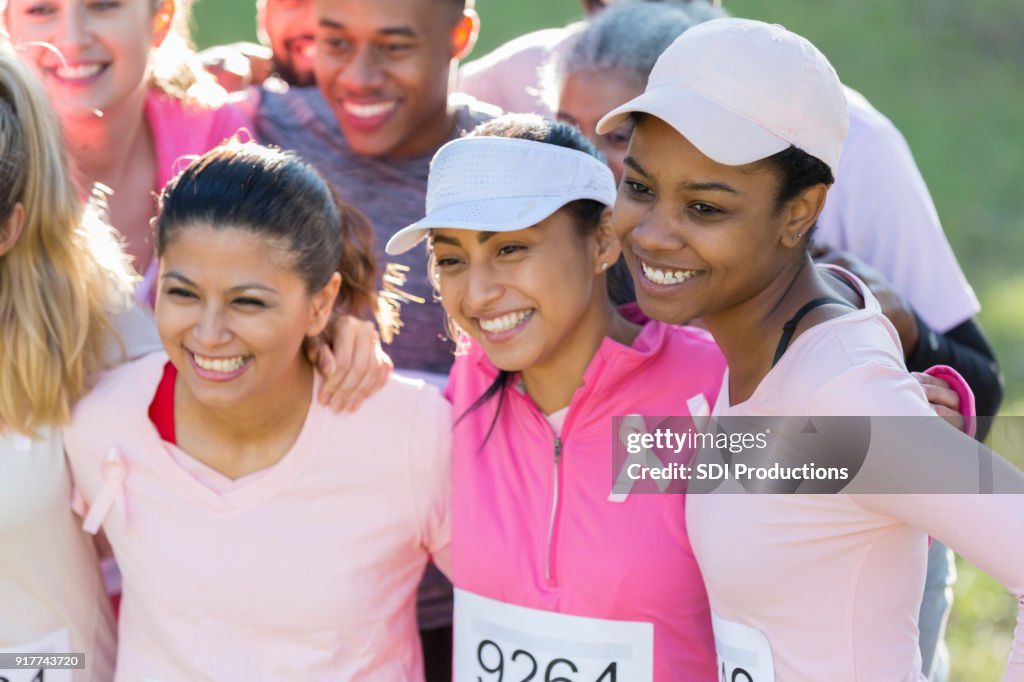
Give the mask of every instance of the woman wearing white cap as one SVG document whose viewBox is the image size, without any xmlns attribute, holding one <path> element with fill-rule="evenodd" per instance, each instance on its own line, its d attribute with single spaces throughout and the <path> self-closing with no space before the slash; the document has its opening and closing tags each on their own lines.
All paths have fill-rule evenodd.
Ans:
<svg viewBox="0 0 1024 682">
<path fill-rule="evenodd" d="M 806 248 L 839 159 L 847 123 L 845 98 L 835 71 L 814 45 L 782 28 L 755 21 L 720 19 L 689 30 L 660 57 L 643 94 L 610 113 L 597 127 L 601 133 L 632 117 L 635 124 L 613 218 L 642 308 L 652 318 L 668 321 L 702 319 L 725 354 L 729 366 L 713 413 L 718 417 L 761 415 L 927 415 L 929 410 L 920 388 L 907 376 L 898 337 L 865 286 L 843 270 L 813 266 Z M 1024 498 L 1008 495 L 690 495 L 686 522 L 709 592 L 721 675 L 730 680 L 921 680 L 916 623 L 929 533 L 945 541 L 1024 598 Z M 903 442 L 876 465 L 899 487 L 916 468 L 970 475 L 972 464 L 942 449 L 924 452 Z M 1024 600 L 1016 636 L 1006 679 L 1024 680 Z M 1009 491 L 1022 489 L 1021 473 L 1001 464 L 996 485 Z"/>
<path fill-rule="evenodd" d="M 406 251 L 430 233 L 437 282 L 446 313 L 469 337 L 451 372 L 448 391 L 456 421 L 453 433 L 452 577 L 455 588 L 455 680 L 522 679 L 535 671 L 538 679 L 611 680 L 711 680 L 716 677 L 707 596 L 685 532 L 683 495 L 640 494 L 651 481 L 612 489 L 623 464 L 613 459 L 614 415 L 707 415 L 724 367 L 721 354 L 704 331 L 646 320 L 635 308 L 617 309 L 606 286 L 620 253 L 607 210 L 616 197 L 612 173 L 577 129 L 532 115 L 502 117 L 441 148 L 430 166 L 426 218 L 395 235 L 388 245 L 389 254 Z"/>
</svg>

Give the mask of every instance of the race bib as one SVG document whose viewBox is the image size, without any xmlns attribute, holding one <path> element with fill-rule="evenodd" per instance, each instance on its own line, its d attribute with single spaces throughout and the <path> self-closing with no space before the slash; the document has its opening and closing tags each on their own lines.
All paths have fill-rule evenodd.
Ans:
<svg viewBox="0 0 1024 682">
<path fill-rule="evenodd" d="M 723 619 L 712 613 L 712 621 L 717 659 L 719 682 L 775 682 L 774 664 L 770 646 L 767 637 L 755 628 Z"/>
<path fill-rule="evenodd" d="M 454 617 L 454 682 L 650 682 L 653 678 L 653 624 L 645 622 L 617 621 L 574 616 L 511 605 L 456 589 Z"/>
<path fill-rule="evenodd" d="M 12 647 L 0 648 L 0 653 L 33 654 L 66 654 L 70 652 L 70 636 L 67 629 L 61 629 L 33 641 L 21 643 Z M 72 669 L 29 669 L 6 669 L 0 670 L 0 682 L 72 682 Z"/>
</svg>

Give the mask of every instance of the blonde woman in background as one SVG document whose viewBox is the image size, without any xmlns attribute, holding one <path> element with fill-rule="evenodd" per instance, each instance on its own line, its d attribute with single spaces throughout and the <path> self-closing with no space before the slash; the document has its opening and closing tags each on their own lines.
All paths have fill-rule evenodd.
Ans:
<svg viewBox="0 0 1024 682">
<path fill-rule="evenodd" d="M 149 221 L 156 213 L 155 196 L 175 173 L 187 164 L 181 158 L 204 153 L 243 128 L 252 129 L 244 115 L 231 105 L 223 105 L 224 93 L 208 74 L 203 72 L 186 36 L 192 0 L 122 0 L 113 3 L 88 0 L 8 0 L 3 17 L 12 42 L 23 47 L 18 54 L 39 76 L 62 123 L 79 190 L 86 196 L 97 182 L 110 190 L 108 204 L 111 223 L 123 237 L 134 267 L 144 277 L 137 290 L 138 299 L 151 304 L 155 266 Z"/>
<path fill-rule="evenodd" d="M 69 507 L 72 488 L 58 428 L 68 420 L 71 404 L 87 390 L 90 374 L 128 355 L 138 355 L 157 346 L 149 317 L 130 304 L 134 277 L 111 229 L 80 198 L 65 159 L 59 124 L 38 84 L 6 45 L 0 48 L 0 335 L 0 532 L 5 554 L 0 566 L 0 652 L 85 652 L 87 669 L 70 671 L 47 671 L 45 680 L 102 681 L 112 678 L 114 651 L 113 619 L 100 576 L 96 550 Z"/>
</svg>

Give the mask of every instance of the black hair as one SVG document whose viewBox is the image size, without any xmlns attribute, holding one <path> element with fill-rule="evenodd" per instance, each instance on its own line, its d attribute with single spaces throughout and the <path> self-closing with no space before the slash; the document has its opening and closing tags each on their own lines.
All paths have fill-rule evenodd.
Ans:
<svg viewBox="0 0 1024 682">
<path fill-rule="evenodd" d="M 769 166 L 775 171 L 780 180 L 776 196 L 774 208 L 777 214 L 786 204 L 807 189 L 819 184 L 830 186 L 834 183 L 834 177 L 830 168 L 818 158 L 794 146 L 790 146 L 786 149 L 762 160 L 761 163 Z M 810 245 L 817 226 L 816 222 L 804 237 L 804 244 Z"/>
<path fill-rule="evenodd" d="M 155 226 L 155 245 L 157 256 L 161 256 L 180 230 L 200 225 L 216 229 L 239 229 L 279 241 L 293 258 L 295 272 L 304 278 L 309 294 L 325 286 L 337 270 L 344 275 L 336 304 L 356 316 L 376 313 L 374 234 L 368 221 L 359 211 L 339 200 L 331 187 L 315 169 L 293 153 L 252 143 L 230 141 L 199 157 L 165 187 L 160 199 L 160 209 Z"/>
<path fill-rule="evenodd" d="M 480 125 L 471 133 L 470 137 L 499 137 L 528 140 L 559 146 L 588 154 L 605 164 L 605 158 L 587 138 L 574 126 L 533 114 L 506 114 Z M 590 199 L 579 199 L 566 204 L 563 208 L 574 217 L 578 236 L 583 240 L 597 232 L 606 204 Z M 616 264 L 608 271 L 606 279 L 609 297 L 613 305 L 635 300 L 632 289 L 632 282 L 623 258 L 621 256 Z M 489 438 L 495 426 L 512 373 L 501 369 L 498 375 L 488 388 L 459 418 L 456 423 L 498 394 L 498 402 L 484 442 Z"/>
</svg>

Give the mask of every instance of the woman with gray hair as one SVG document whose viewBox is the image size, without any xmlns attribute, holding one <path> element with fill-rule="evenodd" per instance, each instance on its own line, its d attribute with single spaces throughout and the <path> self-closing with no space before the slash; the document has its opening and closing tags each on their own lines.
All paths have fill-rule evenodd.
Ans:
<svg viewBox="0 0 1024 682">
<path fill-rule="evenodd" d="M 544 96 L 559 119 L 578 127 L 603 153 L 617 181 L 621 178 L 623 160 L 629 140 L 629 123 L 603 135 L 596 134 L 596 122 L 610 110 L 643 92 L 648 75 L 662 52 L 687 29 L 708 20 L 725 16 L 724 10 L 708 3 L 648 2 L 623 2 L 608 8 L 584 24 L 569 49 L 554 58 L 547 67 L 544 79 Z"/>
</svg>

